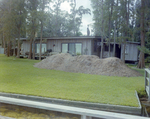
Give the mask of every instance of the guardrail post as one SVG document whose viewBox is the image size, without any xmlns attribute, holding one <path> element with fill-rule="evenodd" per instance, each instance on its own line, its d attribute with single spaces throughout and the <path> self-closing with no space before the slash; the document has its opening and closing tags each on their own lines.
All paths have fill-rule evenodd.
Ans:
<svg viewBox="0 0 150 119">
<path fill-rule="evenodd" d="M 86 119 L 86 116 L 85 115 L 81 115 L 81 119 Z"/>
<path fill-rule="evenodd" d="M 81 119 L 91 119 L 93 118 L 85 115 L 81 115 Z"/>
<path fill-rule="evenodd" d="M 147 78 L 146 80 L 147 75 L 147 71 L 145 69 L 145 89 L 146 91 L 147 82 Z"/>
</svg>

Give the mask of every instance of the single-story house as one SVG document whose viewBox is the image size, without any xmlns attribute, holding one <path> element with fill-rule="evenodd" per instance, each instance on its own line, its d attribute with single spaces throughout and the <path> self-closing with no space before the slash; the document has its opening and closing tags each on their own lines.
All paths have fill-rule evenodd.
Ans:
<svg viewBox="0 0 150 119">
<path fill-rule="evenodd" d="M 42 50 L 43 54 L 45 51 L 51 50 L 52 52 L 56 52 L 69 53 L 73 55 L 81 54 L 84 55 L 95 55 L 100 56 L 101 48 L 101 37 L 85 36 L 83 37 L 61 37 L 47 38 L 43 38 L 42 45 Z M 137 46 L 140 44 L 137 42 L 127 42 L 126 46 L 125 55 L 125 60 L 128 61 L 132 61 L 136 62 L 138 59 L 138 54 L 139 52 Z M 21 38 L 22 41 L 21 52 L 23 56 L 26 52 L 29 52 L 30 46 L 30 41 L 25 38 Z M 116 50 L 115 55 L 115 57 L 122 59 L 123 51 L 123 45 L 116 43 L 115 46 Z M 108 47 L 107 42 L 104 42 L 103 45 L 104 45 L 103 50 L 103 58 L 107 58 L 108 56 Z M 35 43 L 34 41 L 35 49 L 35 53 L 39 53 L 40 45 L 40 38 L 36 38 Z M 111 43 L 110 48 L 110 56 L 113 56 L 114 43 Z"/>
</svg>

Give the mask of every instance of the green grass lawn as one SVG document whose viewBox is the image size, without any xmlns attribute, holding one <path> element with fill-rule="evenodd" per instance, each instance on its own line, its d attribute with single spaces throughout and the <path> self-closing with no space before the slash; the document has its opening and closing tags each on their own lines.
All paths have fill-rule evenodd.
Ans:
<svg viewBox="0 0 150 119">
<path fill-rule="evenodd" d="M 71 73 L 60 71 L 41 69 L 33 67 L 34 63 L 39 62 L 39 61 L 24 59 L 16 59 L 13 57 L 5 57 L 4 55 L 0 55 L 0 92 L 3 92 L 14 93 L 31 95 L 47 97 L 64 99 L 71 100 L 101 103 L 119 105 L 134 106 L 138 106 L 138 102 L 135 95 L 135 90 L 139 90 L 144 89 L 144 78 L 142 77 L 119 77 L 94 75 L 77 73 Z"/>
<path fill-rule="evenodd" d="M 144 69 L 139 69 L 138 70 L 137 65 L 131 64 L 126 64 L 127 66 L 134 70 L 138 72 L 142 75 L 144 76 Z M 148 67 L 146 64 L 146 69 Z"/>
</svg>

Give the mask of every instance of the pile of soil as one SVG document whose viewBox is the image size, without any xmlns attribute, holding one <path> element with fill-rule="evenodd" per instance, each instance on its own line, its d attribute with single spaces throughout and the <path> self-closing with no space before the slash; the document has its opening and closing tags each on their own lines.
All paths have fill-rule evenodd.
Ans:
<svg viewBox="0 0 150 119">
<path fill-rule="evenodd" d="M 62 54 L 59 54 L 48 57 L 40 62 L 35 64 L 34 66 L 39 68 L 50 69 L 59 70 L 69 72 L 81 73 L 92 74 L 100 75 L 115 76 L 128 77 L 132 77 L 141 76 L 139 73 L 129 68 L 119 59 L 115 57 L 112 57 L 104 59 L 99 59 L 99 57 L 93 55 L 89 56 L 88 55 L 72 56 L 70 54 L 64 53 L 60 53 Z"/>
</svg>

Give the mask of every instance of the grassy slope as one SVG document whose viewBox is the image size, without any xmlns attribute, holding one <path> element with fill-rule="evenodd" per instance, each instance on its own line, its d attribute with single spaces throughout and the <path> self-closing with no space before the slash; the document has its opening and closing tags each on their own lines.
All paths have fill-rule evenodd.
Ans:
<svg viewBox="0 0 150 119">
<path fill-rule="evenodd" d="M 137 66 L 138 65 L 126 64 L 127 66 L 134 70 L 138 72 L 144 76 L 144 69 L 138 69 Z M 146 65 L 146 67 L 147 67 L 147 66 Z"/>
<path fill-rule="evenodd" d="M 137 100 L 135 96 L 135 90 L 142 89 L 144 89 L 144 78 L 142 77 L 115 77 L 105 76 L 95 75 L 76 73 L 71 73 L 60 71 L 41 69 L 40 69 L 33 67 L 33 64 L 39 61 L 37 61 L 25 59 L 15 59 L 15 61 L 13 57 L 8 58 L 3 55 L 0 55 L 0 92 L 18 93 L 23 94 L 34 95 L 54 98 L 58 98 L 72 100 L 91 102 L 105 103 L 119 105 L 138 106 L 138 104 Z"/>
</svg>

